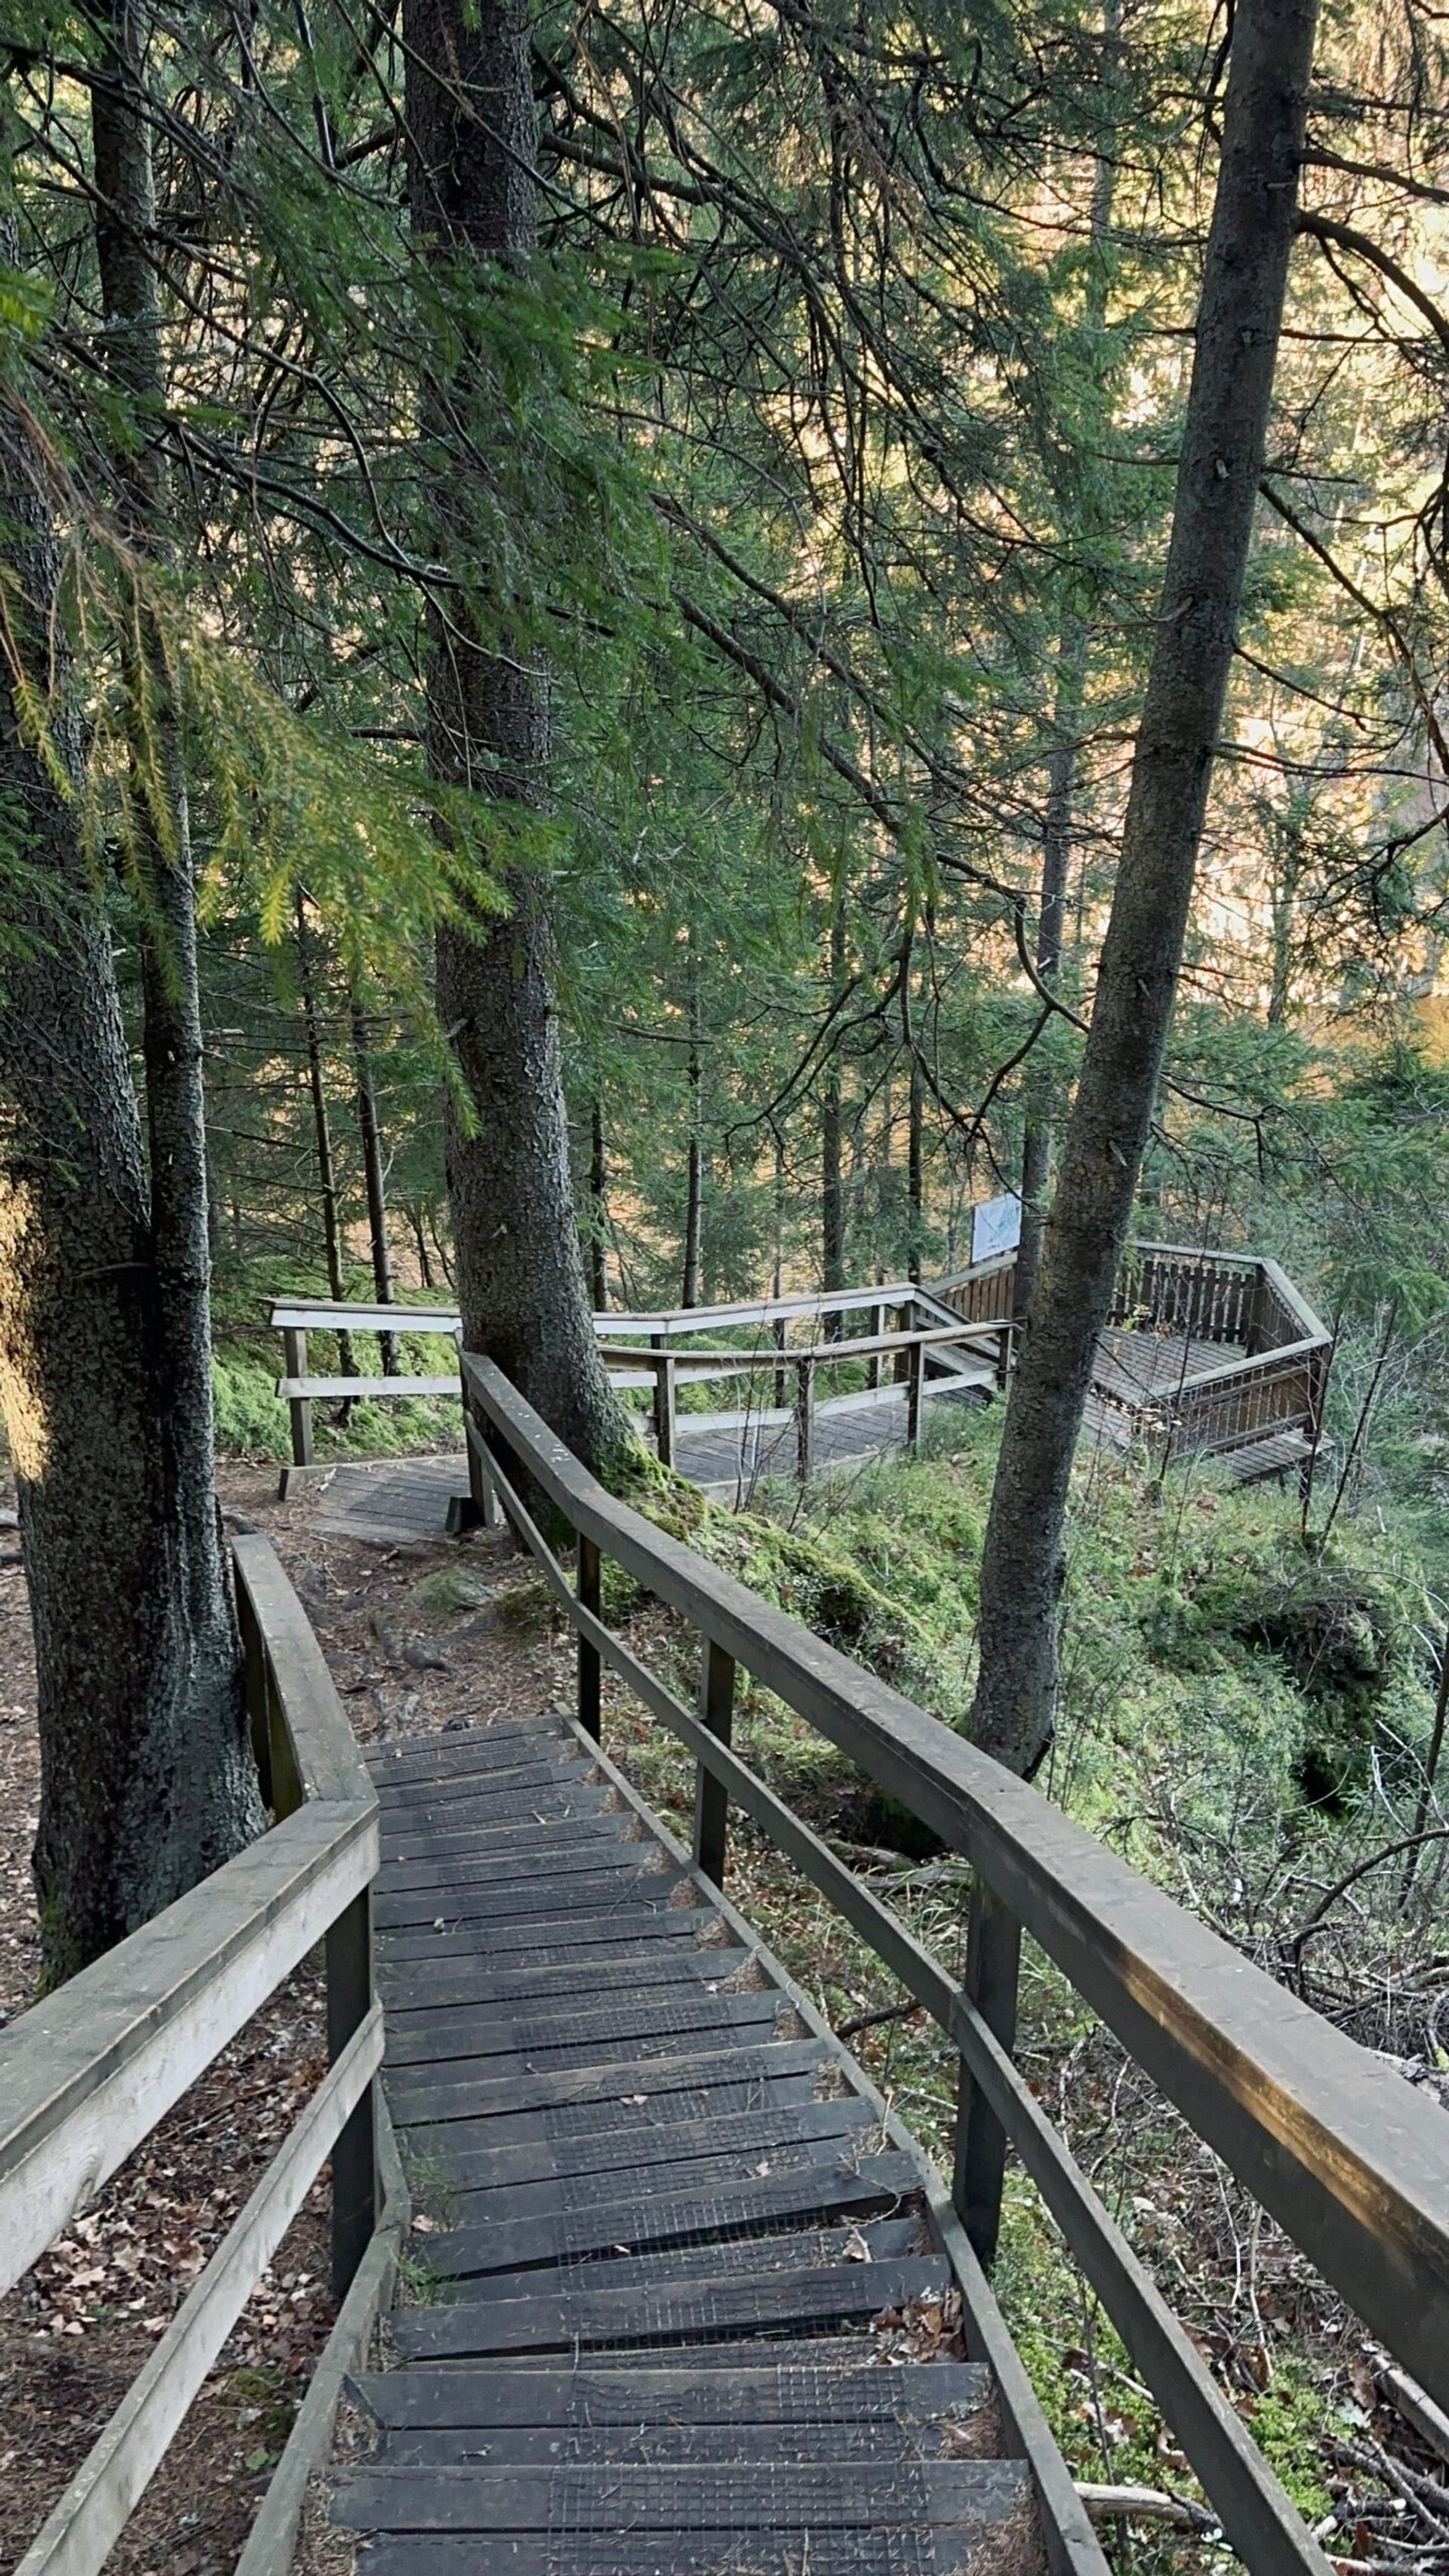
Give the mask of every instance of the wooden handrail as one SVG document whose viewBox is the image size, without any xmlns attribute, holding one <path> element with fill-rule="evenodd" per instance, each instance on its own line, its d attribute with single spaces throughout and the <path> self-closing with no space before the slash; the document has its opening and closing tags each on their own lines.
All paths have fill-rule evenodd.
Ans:
<svg viewBox="0 0 1449 2576">
<path fill-rule="evenodd" d="M 963 1291 L 969 1303 L 1008 1308 L 1017 1255 L 1009 1250 L 922 1286 L 906 1281 L 652 1313 L 606 1313 L 592 1319 L 616 1385 L 641 1376 L 653 1380 L 656 1443 L 662 1461 L 673 1464 L 676 1444 L 676 1397 L 679 1386 L 775 1371 L 775 1417 L 796 1419 L 796 1471 L 808 1473 L 813 1453 L 814 1380 L 801 1358 L 823 1367 L 852 1360 L 866 1365 L 875 1390 L 886 1358 L 900 1356 L 906 1387 L 910 1447 L 919 1441 L 925 1395 L 939 1391 L 920 1380 L 916 1349 L 994 1339 L 996 1383 L 1006 1384 L 1014 1347 L 1009 1312 L 961 1313 L 955 1326 L 943 1320 Z M 1229 1342 L 1288 1321 L 1299 1329 L 1288 1342 L 1270 1342 L 1170 1391 L 1131 1398 L 1099 1380 L 1095 1393 L 1138 1432 L 1165 1431 L 1169 1446 L 1193 1447 L 1192 1426 L 1240 1393 L 1244 1411 L 1198 1447 L 1228 1448 L 1250 1442 L 1263 1432 L 1253 1410 L 1253 1390 L 1274 1381 L 1264 1362 L 1308 1360 L 1313 1375 L 1302 1405 L 1274 1422 L 1318 1429 L 1331 1339 L 1315 1313 L 1277 1264 L 1256 1255 L 1145 1241 L 1132 1247 L 1124 1263 L 1114 1312 L 1122 1319 L 1135 1310 L 1132 1281 L 1139 1280 L 1149 1312 L 1159 1300 L 1205 1337 Z M 384 1307 L 293 1298 L 272 1304 L 269 1320 L 284 1333 L 287 1367 L 276 1388 L 290 1406 L 294 1466 L 310 1467 L 313 1457 L 312 1405 L 315 1400 L 449 1395 L 455 1390 L 452 1375 L 397 1377 L 308 1373 L 308 1330 L 419 1330 L 458 1337 L 462 1324 L 457 1309 Z M 789 1325 L 863 1312 L 877 1317 L 875 1332 L 801 1346 L 788 1343 Z M 769 1326 L 770 1348 L 700 1346 L 701 1335 Z M 908 1329 L 884 1332 L 879 1320 L 889 1308 L 922 1319 Z M 743 1431 L 760 1418 L 754 1409 L 711 1425 Z M 785 1405 L 787 1370 L 794 1377 L 795 1403 Z"/>
<path fill-rule="evenodd" d="M 791 1366 L 807 1359 L 815 1366 L 826 1367 L 871 1357 L 910 1352 L 913 1347 L 948 1347 L 1010 1329 L 1010 1318 L 1000 1317 L 987 1322 L 961 1321 L 952 1326 L 933 1326 L 793 1347 L 785 1354 Z M 722 1348 L 691 1351 L 687 1359 L 674 1359 L 682 1383 L 714 1377 L 774 1372 L 779 1356 L 772 1345 L 754 1351 Z M 607 1354 L 611 1367 L 627 1367 L 649 1374 L 675 1355 L 646 1348 L 609 1344 Z"/>
<path fill-rule="evenodd" d="M 248 1712 L 265 1795 L 278 1819 L 270 1831 L 0 2034 L 0 2293 L 21 2276 L 321 1940 L 326 1940 L 329 2071 L 16 2572 L 25 2576 L 96 2576 L 296 2210 L 329 2155 L 333 2174 L 333 2271 L 340 2296 L 372 2237 L 376 2203 L 373 2081 L 383 2042 L 372 1979 L 370 1889 L 379 1865 L 378 1803 L 326 1664 L 303 1610 L 266 1539 L 251 1533 L 234 1541 L 238 1607 L 246 1655 Z"/>
<path fill-rule="evenodd" d="M 1029 1932 L 1169 2098 L 1421 2383 L 1442 2401 L 1449 2392 L 1449 2134 L 1442 2113 L 1016 1778 L 883 1683 L 603 1490 L 487 1360 L 463 1354 L 470 1445 L 590 1653 L 619 1672 L 647 1707 L 687 1743 L 701 1766 L 805 1864 L 928 2008 L 941 2011 L 966 2061 L 958 2202 L 978 2250 L 990 2251 L 997 2211 L 972 2198 L 968 2177 L 991 2174 L 990 2133 L 1011 2133 L 1194 2461 L 1236 2546 L 1263 2573 L 1326 2564 L 1105 2213 L 1082 2206 L 1088 2188 L 1010 2067 L 1017 1927 Z M 911 1938 L 764 1785 L 747 1772 L 716 1729 L 689 1714 L 604 1623 L 595 1604 L 575 1596 L 522 1495 L 525 1483 L 557 1508 L 599 1560 L 608 1556 L 698 1631 L 708 1650 L 753 1675 L 971 1863 L 977 1882 L 968 1979 L 948 1996 L 911 1972 Z"/>
</svg>

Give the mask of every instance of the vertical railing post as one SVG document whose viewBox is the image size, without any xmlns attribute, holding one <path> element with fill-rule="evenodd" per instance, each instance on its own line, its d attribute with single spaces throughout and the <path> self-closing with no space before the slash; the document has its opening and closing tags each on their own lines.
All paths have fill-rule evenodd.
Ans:
<svg viewBox="0 0 1449 2576">
<path fill-rule="evenodd" d="M 723 1885 L 728 1825 L 728 1790 L 701 1763 L 697 1765 L 693 1849 L 695 1864 L 715 1885 Z M 707 1637 L 703 1645 L 698 1709 L 701 1721 L 725 1746 L 731 1742 L 736 1667 L 734 1659 Z"/>
<path fill-rule="evenodd" d="M 339 2300 L 346 2295 L 375 2229 L 377 2213 L 375 2086 L 370 2082 L 341 2130 L 332 2151 L 331 2263 L 333 2294 Z M 371 2010 L 374 1998 L 371 1887 L 361 1890 L 336 1919 L 326 1937 L 328 2057 L 333 2065 Z"/>
<path fill-rule="evenodd" d="M 998 1330 L 996 1376 L 998 1390 L 1004 1390 L 1008 1384 L 1011 1371 L 1015 1328 L 1013 1322 L 1008 1321 Z"/>
<path fill-rule="evenodd" d="M 1006 2146 L 1005 2132 L 962 2060 L 960 2075 L 953 2202 L 979 2260 L 988 2267 L 995 2255 L 999 2235 Z M 965 1991 L 994 2035 L 1009 2052 L 1014 2045 L 1017 2015 L 1021 1933 L 1019 1923 L 978 1876 L 972 1898 Z"/>
<path fill-rule="evenodd" d="M 234 1584 L 237 1618 L 243 1652 L 244 1700 L 251 1743 L 264 1807 L 273 1807 L 273 1775 L 269 1675 L 263 1641 L 249 1595 L 243 1582 L 238 1577 Z"/>
<path fill-rule="evenodd" d="M 477 1425 L 470 1408 L 465 1406 L 465 1430 L 471 1434 L 466 1441 L 470 1496 L 476 1525 L 491 1529 L 499 1526 L 502 1516 L 495 1487 L 488 1471 L 481 1425 Z"/>
<path fill-rule="evenodd" d="M 653 1335 L 650 1342 L 655 1354 L 654 1420 L 657 1454 L 662 1465 L 673 1467 L 675 1454 L 676 1376 L 677 1361 L 674 1353 L 662 1347 L 662 1336 Z"/>
<path fill-rule="evenodd" d="M 871 1391 L 879 1390 L 881 1383 L 881 1353 L 875 1352 L 867 1363 L 867 1385 Z M 871 1338 L 880 1338 L 884 1328 L 884 1308 L 878 1305 L 868 1311 L 868 1330 Z"/>
<path fill-rule="evenodd" d="M 797 1474 L 802 1485 L 808 1481 L 812 1464 L 813 1353 L 804 1353 L 796 1361 L 796 1426 Z"/>
<path fill-rule="evenodd" d="M 595 1742 L 601 1741 L 601 1662 L 599 1650 L 580 1629 L 578 1647 L 577 1713 L 580 1726 Z M 601 1553 L 598 1544 L 580 1532 L 577 1553 L 577 1596 L 581 1607 L 591 1612 L 596 1619 L 601 1617 Z"/>
<path fill-rule="evenodd" d="M 787 1402 L 786 1374 L 783 1365 L 777 1363 L 775 1371 L 775 1385 L 774 1402 L 776 1408 L 783 1409 Z M 788 1337 L 788 1322 L 786 1318 L 780 1317 L 775 1319 L 773 1327 L 773 1339 L 776 1352 L 783 1355 L 787 1347 Z"/>
<path fill-rule="evenodd" d="M 311 1466 L 314 1458 L 312 1404 L 309 1398 L 293 1396 L 289 1400 L 293 1464 L 300 1467 Z M 305 1331 L 292 1328 L 283 1328 L 285 1373 L 289 1378 L 304 1379 L 307 1374 L 307 1336 Z"/>
<path fill-rule="evenodd" d="M 907 1383 L 907 1446 L 913 1452 L 918 1451 L 921 1445 L 925 1370 L 925 1343 L 918 1338 L 911 1345 L 909 1353 L 909 1371 Z"/>
</svg>

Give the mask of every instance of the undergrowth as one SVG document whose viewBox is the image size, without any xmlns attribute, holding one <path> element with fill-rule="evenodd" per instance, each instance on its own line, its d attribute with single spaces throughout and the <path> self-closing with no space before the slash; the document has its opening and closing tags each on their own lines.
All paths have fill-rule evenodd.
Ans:
<svg viewBox="0 0 1449 2576">
<path fill-rule="evenodd" d="M 1428 1868 L 1401 1913 L 1399 1868 L 1369 1871 L 1308 1952 L 1293 1953 L 1293 1935 L 1343 1869 L 1393 1841 L 1422 1789 L 1434 1613 L 1414 1547 L 1388 1526 L 1341 1517 L 1327 1547 L 1303 1533 L 1297 1493 L 1234 1487 L 1200 1462 L 1160 1483 L 1149 1462 L 1095 1457 L 1074 1488 L 1059 1733 L 1039 1785 L 1122 1855 L 1371 2045 L 1435 2060 L 1437 2022 L 1415 2022 L 1409 1961 L 1443 1947 L 1442 1873 Z M 1116 2219 L 1150 2264 L 1309 2523 L 1323 2525 L 1347 2490 L 1334 2449 L 1366 2423 L 1349 2367 L 1363 2340 L 1353 2321 L 1087 2011 L 1059 1973 L 1027 1945 L 1019 2058 Z M 661 1525 L 951 1725 L 965 1726 L 973 1682 L 977 1574 L 1000 1419 L 993 1411 L 942 1425 L 950 1453 L 871 1463 L 795 1489 L 762 1490 L 747 1513 L 722 1510 L 650 1460 L 636 1463 L 630 1497 Z M 1143 2483 L 1202 2501 L 1180 2450 L 1029 2186 L 1014 2174 L 1008 2192 L 997 2289 L 1075 2475 L 1107 2484 Z M 860 1943 L 751 1826 L 736 1819 L 729 1863 L 735 1898 L 839 2028 L 864 2023 L 851 2045 L 948 2170 L 957 2072 L 947 2045 Z M 735 1745 L 891 1903 L 946 1965 L 962 1966 L 970 1875 L 818 1734 L 742 1676 Z M 609 1732 L 652 1801 L 686 1823 L 693 1769 L 678 1747 L 611 1690 Z M 605 1611 L 689 1697 L 695 1646 L 615 1568 L 606 1575 Z M 1236 2563 L 1212 2540 L 1138 2525 L 1119 2562 L 1141 2576 L 1198 2575 Z"/>
</svg>

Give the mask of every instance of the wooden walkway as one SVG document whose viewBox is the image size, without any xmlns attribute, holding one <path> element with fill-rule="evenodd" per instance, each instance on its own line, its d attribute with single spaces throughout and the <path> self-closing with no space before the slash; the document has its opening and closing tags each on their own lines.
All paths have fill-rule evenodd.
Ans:
<svg viewBox="0 0 1449 2576">
<path fill-rule="evenodd" d="M 376 1894 L 379 1973 L 387 2018 L 386 2099 L 423 2195 L 445 2195 L 446 2226 L 414 2240 L 436 2278 L 437 2297 L 394 2312 L 396 2367 L 356 2384 L 377 2442 L 336 2491 L 333 2518 L 367 2538 L 366 2576 L 945 2576 L 1024 2576 L 1042 2566 L 1030 2472 L 1006 2457 L 990 2372 L 964 2361 L 958 2298 L 924 2215 L 925 2167 L 860 2071 L 752 1936 L 571 1723 L 552 1714 L 371 1754 L 383 1815 L 383 1867 Z"/>
<path fill-rule="evenodd" d="M 338 1464 L 321 1491 L 316 1525 L 320 1532 L 389 1547 L 438 1540 L 444 1536 L 450 1501 L 467 1492 L 468 1476 L 462 1450 L 436 1455 Z M 691 1426 L 689 1414 L 678 1417 L 678 1471 L 724 1499 L 747 1498 L 751 1487 L 761 1478 L 789 1478 L 795 1471 L 795 1433 L 791 1420 L 766 1416 L 743 1431 Z M 898 1398 L 855 1411 L 821 1412 L 814 1426 L 814 1462 L 817 1468 L 840 1467 L 904 1450 L 909 1437 L 905 1393 Z M 981 1402 L 984 1396 L 970 1387 L 962 1393 L 934 1393 L 931 1408 Z"/>
</svg>

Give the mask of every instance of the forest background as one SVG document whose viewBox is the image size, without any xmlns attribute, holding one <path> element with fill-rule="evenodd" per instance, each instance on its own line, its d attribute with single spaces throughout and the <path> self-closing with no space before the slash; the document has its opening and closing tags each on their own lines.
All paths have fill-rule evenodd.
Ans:
<svg viewBox="0 0 1449 2576">
<path fill-rule="evenodd" d="M 0 1379 L 22 1484 L 61 1374 L 131 1346 L 74 1288 L 143 1237 L 172 1318 L 215 1308 L 215 1424 L 224 1449 L 282 1453 L 268 1295 L 452 1287 L 460 1170 L 526 1205 L 552 1147 L 460 1048 L 456 997 L 493 928 L 562 1068 L 572 1194 L 563 1216 L 592 1302 L 641 1306 L 949 1270 L 966 1257 L 972 1204 L 1025 1185 L 1031 1245 L 1091 1011 L 1166 549 L 1220 131 L 1229 19 L 1197 5 L 635 6 L 486 13 L 527 110 L 492 155 L 501 201 L 461 246 L 431 191 L 427 80 L 475 21 L 442 5 L 57 8 L 28 0 L 6 22 L 0 306 L 6 767 L 0 785 L 0 1068 L 8 1098 L 0 1195 Z M 1272 1254 L 1333 1323 L 1329 1468 L 1310 1530 L 1295 1503 L 1102 1470 L 1077 1497 L 1059 1738 L 1046 1782 L 1262 1955 L 1276 1955 L 1319 1890 L 1425 1821 L 1449 1579 L 1449 1271 L 1444 1234 L 1446 782 L 1446 138 L 1441 28 L 1430 11 L 1380 0 L 1324 15 L 1258 524 L 1166 1072 L 1139 1196 L 1143 1234 Z M 994 1426 L 983 1423 L 957 1462 L 864 1481 L 815 1533 L 808 1504 L 713 1545 L 961 1722 Z M 1438 2063 L 1438 1874 L 1375 1864 L 1322 1989 L 1353 2027 L 1393 1972 L 1409 2003 L 1361 2035 Z M 123 1492 L 110 1534 L 26 1532 L 34 1563 L 95 1560 L 98 1627 L 126 1597 Z M 338 1448 L 439 1438 L 437 1412 L 354 1406 L 326 1431 Z M 493 699 L 460 764 L 448 674 L 486 661 Z M 156 1877 L 65 1934 L 83 1952 L 167 1893 Z M 75 1123 L 46 1153 L 70 1179 L 48 1202 L 26 1155 L 52 1098 Z M 209 1424 L 209 1354 L 178 1328 L 174 1381 Z M 189 1840 L 225 1849 L 248 1821 L 235 1777 Z M 131 1416 L 146 1497 L 164 1480 L 138 1379 Z M 531 1329 L 548 1298 L 526 1251 L 510 1293 Z M 54 1816 L 41 1874 L 66 1882 L 66 1818 Z M 467 115 L 442 157 L 467 176 Z"/>
</svg>

